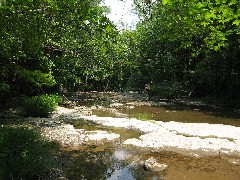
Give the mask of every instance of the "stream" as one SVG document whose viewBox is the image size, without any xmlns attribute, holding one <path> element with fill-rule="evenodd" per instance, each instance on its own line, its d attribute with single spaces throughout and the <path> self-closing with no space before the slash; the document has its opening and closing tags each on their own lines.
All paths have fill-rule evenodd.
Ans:
<svg viewBox="0 0 240 180">
<path fill-rule="evenodd" d="M 227 179 L 236 180 L 240 179 L 240 156 L 226 155 L 207 155 L 188 153 L 181 153 L 165 150 L 160 151 L 132 146 L 123 145 L 123 141 L 130 138 L 137 138 L 143 133 L 133 130 L 129 130 L 117 128 L 107 127 L 83 120 L 72 120 L 70 119 L 65 121 L 73 125 L 76 129 L 95 130 L 102 130 L 121 135 L 118 141 L 96 144 L 88 144 L 78 147 L 68 147 L 62 148 L 63 159 L 67 159 L 62 165 L 68 179 L 104 179 L 117 180 L 149 179 L 153 180 L 164 179 L 176 180 L 183 179 L 190 179 L 199 180 L 206 179 L 210 180 L 212 179 L 225 180 Z M 171 121 L 193 123 L 202 123 L 230 125 L 240 127 L 240 115 L 238 111 L 222 110 L 218 110 L 211 108 L 185 105 L 181 106 L 175 104 L 171 104 L 156 105 L 156 103 L 150 106 L 145 101 L 146 97 L 142 97 L 131 95 L 112 93 L 91 93 L 69 96 L 80 105 L 102 107 L 93 110 L 92 115 L 114 117 L 134 117 L 143 120 L 160 120 L 166 122 Z M 165 170 L 157 172 L 144 170 L 143 163 L 151 157 L 155 158 L 157 162 L 169 166 Z M 118 103 L 119 106 L 110 107 L 112 103 Z M 140 103 L 136 106 L 132 106 L 133 102 Z"/>
</svg>

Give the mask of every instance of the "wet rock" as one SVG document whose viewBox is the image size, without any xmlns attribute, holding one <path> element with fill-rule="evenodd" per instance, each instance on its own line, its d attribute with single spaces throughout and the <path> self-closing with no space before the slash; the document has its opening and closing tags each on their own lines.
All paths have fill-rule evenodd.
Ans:
<svg viewBox="0 0 240 180">
<path fill-rule="evenodd" d="M 157 162 L 155 158 L 152 157 L 150 158 L 143 163 L 143 166 L 144 170 L 149 171 L 155 171 L 153 172 L 160 171 L 164 171 L 168 166 L 165 164 L 161 164 Z"/>
</svg>

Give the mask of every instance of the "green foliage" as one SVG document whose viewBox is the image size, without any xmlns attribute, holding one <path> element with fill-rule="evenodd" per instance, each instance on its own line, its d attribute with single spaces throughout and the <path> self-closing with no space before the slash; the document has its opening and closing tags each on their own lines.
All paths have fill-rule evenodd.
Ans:
<svg viewBox="0 0 240 180">
<path fill-rule="evenodd" d="M 6 103 L 7 98 L 23 95 L 36 95 L 55 90 L 67 90 L 71 91 L 84 90 L 143 90 L 146 84 L 156 84 L 153 90 L 153 94 L 158 94 L 165 97 L 175 97 L 181 95 L 183 86 L 187 92 L 202 91 L 201 95 L 225 95 L 230 97 L 239 96 L 240 79 L 239 48 L 240 39 L 239 18 L 240 14 L 238 0 L 223 1 L 173 0 L 156 1 L 142 0 L 134 0 L 136 10 L 141 19 L 135 30 L 123 30 L 119 32 L 114 24 L 105 16 L 109 10 L 105 7 L 100 5 L 101 0 L 84 0 L 80 1 L 74 0 L 57 1 L 47 0 L 31 1 L 10 0 L 1 2 L 0 9 L 0 86 L 0 100 L 2 105 Z"/>
<path fill-rule="evenodd" d="M 7 99 L 11 98 L 10 97 L 11 92 L 10 94 L 10 88 L 9 84 L 0 81 L 0 106 L 1 110 L 3 108 L 5 108 L 1 106 L 6 106 L 7 102 Z"/>
<path fill-rule="evenodd" d="M 56 95 L 50 95 L 47 94 L 38 96 L 26 97 L 28 96 L 20 98 L 19 103 L 20 101 L 20 106 L 22 106 L 23 107 L 25 111 L 27 116 L 36 117 L 48 117 L 49 113 L 53 112 L 61 100 L 60 96 Z"/>
<path fill-rule="evenodd" d="M 185 1 L 179 0 L 150 1 L 144 0 L 135 0 L 135 8 L 143 20 L 137 26 L 136 32 L 137 41 L 136 45 L 139 50 L 137 65 L 139 70 L 137 78 L 133 76 L 136 79 L 141 79 L 139 87 L 144 87 L 144 84 L 153 84 L 152 93 L 157 94 L 163 97 L 175 97 L 182 94 L 182 92 L 187 92 L 192 95 L 201 96 L 211 95 L 212 96 L 224 96 L 230 98 L 239 97 L 239 85 L 240 81 L 239 60 L 240 50 L 239 52 L 240 34 L 238 21 L 239 19 L 239 4 L 236 0 L 228 1 L 205 1 L 189 0 Z"/>
<path fill-rule="evenodd" d="M 53 159 L 52 152 L 49 148 L 48 144 L 41 138 L 40 134 L 32 130 L 26 128 L 8 127 L 0 127 L 0 148 L 1 146 L 0 153 L 0 179 L 43 179 L 46 175 L 50 173 L 50 168 L 53 168 L 54 163 Z"/>
<path fill-rule="evenodd" d="M 52 88 L 66 89 L 73 90 L 82 89 L 88 86 L 90 82 L 95 84 L 99 81 L 104 81 L 113 74 L 112 65 L 114 54 L 109 50 L 114 42 L 118 32 L 112 22 L 104 15 L 107 8 L 99 5 L 100 0 L 87 0 L 79 1 L 75 0 L 57 1 L 48 0 L 30 1 L 10 0 L 1 2 L 0 11 L 0 24 L 1 28 L 0 33 L 1 40 L 0 45 L 0 75 L 0 82 L 4 82 L 9 85 L 14 95 L 20 94 L 31 95 L 41 94 Z"/>
<path fill-rule="evenodd" d="M 31 84 L 36 87 L 40 87 L 44 86 L 44 85 L 48 87 L 49 85 L 50 87 L 56 84 L 56 82 L 54 78 L 51 74 L 42 73 L 42 72 L 38 70 L 32 71 L 24 69 L 22 71 L 21 70 L 22 76 L 26 81 L 27 82 Z"/>
<path fill-rule="evenodd" d="M 173 41 L 182 40 L 182 47 L 186 48 L 191 46 L 191 48 L 198 52 L 200 51 L 204 51 L 207 49 L 218 51 L 222 47 L 226 46 L 227 40 L 230 34 L 240 33 L 239 28 L 239 19 L 240 13 L 239 8 L 239 4 L 236 0 L 226 1 L 204 1 L 200 2 L 197 0 L 165 0 L 161 2 L 159 1 L 149 4 L 145 8 L 143 5 L 150 1 L 144 0 L 135 0 L 141 16 L 145 11 L 145 17 L 149 17 L 151 21 L 157 20 L 162 22 L 158 25 L 165 27 L 165 32 L 162 36 L 169 35 L 169 40 Z M 200 47 L 193 47 L 193 38 L 200 35 L 202 42 Z M 140 9 L 148 9 L 144 11 Z M 146 16 L 146 12 L 148 12 L 148 16 Z"/>
<path fill-rule="evenodd" d="M 183 95 L 184 89 L 181 84 L 181 83 L 174 82 L 170 82 L 164 81 L 166 82 L 160 82 L 162 83 L 155 84 L 151 86 L 151 89 L 149 93 L 151 95 L 156 95 L 162 98 L 167 98 L 172 99 L 180 96 Z"/>
</svg>

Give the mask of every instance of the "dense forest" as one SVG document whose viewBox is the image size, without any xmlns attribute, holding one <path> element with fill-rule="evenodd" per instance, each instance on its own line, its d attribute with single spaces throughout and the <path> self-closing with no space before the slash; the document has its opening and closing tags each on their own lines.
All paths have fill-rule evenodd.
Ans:
<svg viewBox="0 0 240 180">
<path fill-rule="evenodd" d="M 67 0 L 63 1 L 51 0 L 0 0 L 0 67 L 0 98 L 2 106 L 19 96 L 33 96 L 70 91 L 88 91 L 92 90 L 105 91 L 125 91 L 129 90 L 142 91 L 147 85 L 151 94 L 161 97 L 172 98 L 184 96 L 220 98 L 226 100 L 235 100 L 234 106 L 238 104 L 240 88 L 240 37 L 240 30 L 239 26 L 240 20 L 240 9 L 238 0 L 206 0 L 202 1 L 192 0 L 158 0 L 154 1 L 148 0 L 134 0 L 135 10 L 140 19 L 135 30 L 119 30 L 114 23 L 107 18 L 109 11 L 108 7 L 101 5 L 101 0 Z"/>
</svg>

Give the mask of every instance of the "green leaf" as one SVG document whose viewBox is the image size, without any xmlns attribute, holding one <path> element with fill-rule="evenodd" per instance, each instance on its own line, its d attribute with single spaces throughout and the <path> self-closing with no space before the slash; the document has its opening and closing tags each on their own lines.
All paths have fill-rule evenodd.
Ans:
<svg viewBox="0 0 240 180">
<path fill-rule="evenodd" d="M 240 20 L 238 19 L 236 20 L 231 24 L 236 24 L 234 25 L 239 26 L 240 22 Z"/>
<path fill-rule="evenodd" d="M 171 5 L 172 5 L 172 0 L 162 0 L 163 5 L 168 5 L 166 4 Z"/>
<path fill-rule="evenodd" d="M 200 2 L 199 2 L 195 5 L 199 8 L 202 8 L 203 6 L 204 5 Z"/>
<path fill-rule="evenodd" d="M 106 31 L 110 32 L 112 29 L 113 28 L 109 25 L 106 26 Z"/>
<path fill-rule="evenodd" d="M 216 3 L 217 5 L 222 3 L 222 0 L 216 0 Z"/>
<path fill-rule="evenodd" d="M 229 0 L 231 1 L 227 4 L 230 6 L 236 4 L 238 2 L 235 0 Z"/>
</svg>

